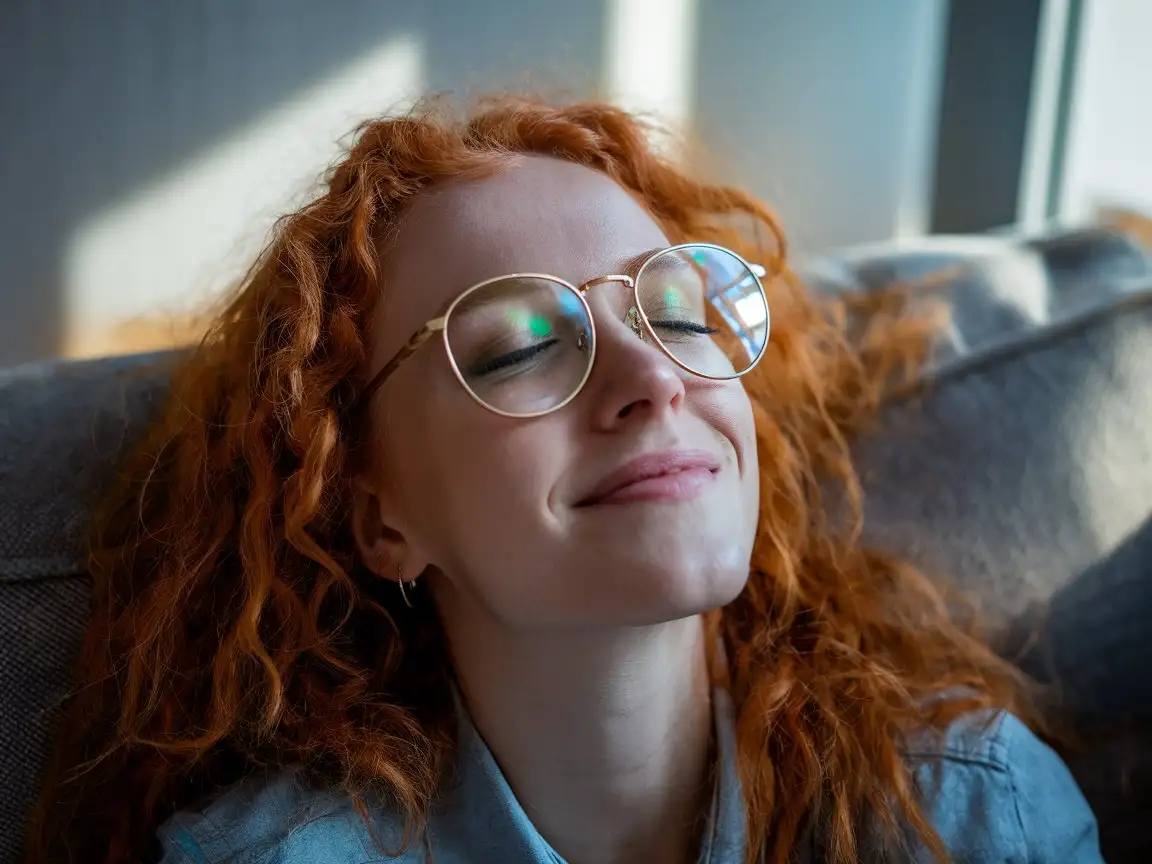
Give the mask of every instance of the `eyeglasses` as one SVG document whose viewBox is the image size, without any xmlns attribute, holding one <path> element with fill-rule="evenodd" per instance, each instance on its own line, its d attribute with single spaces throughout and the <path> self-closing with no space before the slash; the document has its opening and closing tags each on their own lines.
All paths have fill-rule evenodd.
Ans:
<svg viewBox="0 0 1152 864">
<path fill-rule="evenodd" d="M 592 372 L 597 342 L 595 322 L 584 294 L 594 286 L 615 282 L 631 290 L 632 298 L 624 323 L 642 340 L 650 340 L 679 367 L 704 379 L 723 380 L 738 378 L 756 366 L 766 349 L 770 326 L 769 310 L 761 279 L 766 272 L 730 250 L 713 244 L 691 243 L 655 251 L 641 261 L 634 277 L 620 274 L 597 277 L 577 286 L 555 276 L 537 273 L 518 273 L 492 278 L 471 286 L 450 302 L 441 314 L 425 323 L 367 385 L 356 401 L 364 406 L 380 386 L 435 333 L 439 331 L 454 374 L 467 393 L 482 406 L 499 415 L 515 418 L 534 418 L 562 408 L 576 397 Z"/>
</svg>

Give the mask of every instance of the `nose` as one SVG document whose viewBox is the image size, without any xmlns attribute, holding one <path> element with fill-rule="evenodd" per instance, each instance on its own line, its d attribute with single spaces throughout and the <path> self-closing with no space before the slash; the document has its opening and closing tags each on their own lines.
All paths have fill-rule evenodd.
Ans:
<svg viewBox="0 0 1152 864">
<path fill-rule="evenodd" d="M 638 338 L 637 329 L 641 325 L 630 315 L 624 319 L 605 308 L 607 314 L 599 315 L 596 322 L 597 338 L 595 362 L 588 388 L 592 397 L 595 426 L 602 431 L 611 431 L 621 425 L 678 411 L 682 407 L 685 397 L 684 373 L 652 340 L 651 335 L 641 329 L 644 338 Z"/>
</svg>

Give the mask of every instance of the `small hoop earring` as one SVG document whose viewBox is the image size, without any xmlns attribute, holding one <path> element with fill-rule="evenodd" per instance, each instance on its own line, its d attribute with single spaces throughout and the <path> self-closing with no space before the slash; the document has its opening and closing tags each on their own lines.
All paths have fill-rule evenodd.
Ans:
<svg viewBox="0 0 1152 864">
<path fill-rule="evenodd" d="M 401 565 L 397 565 L 397 582 L 403 600 L 409 608 L 414 608 L 405 590 L 405 583 L 403 579 L 403 571 Z M 409 581 L 409 586 L 413 588 L 418 580 L 414 579 Z"/>
</svg>

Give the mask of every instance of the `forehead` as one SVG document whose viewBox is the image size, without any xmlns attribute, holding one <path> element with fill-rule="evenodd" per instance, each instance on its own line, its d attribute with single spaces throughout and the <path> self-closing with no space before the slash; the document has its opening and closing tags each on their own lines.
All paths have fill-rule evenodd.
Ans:
<svg viewBox="0 0 1152 864">
<path fill-rule="evenodd" d="M 595 276 L 617 272 L 622 263 L 640 252 L 669 244 L 660 228 L 636 200 L 606 175 L 576 164 L 542 156 L 524 156 L 514 165 L 493 176 L 475 180 L 451 182 L 417 197 L 403 218 L 397 234 L 387 252 L 383 274 L 383 300 L 375 334 L 376 366 L 385 361 L 412 333 L 463 290 L 484 279 L 515 272 L 547 272 L 577 284 Z"/>
</svg>

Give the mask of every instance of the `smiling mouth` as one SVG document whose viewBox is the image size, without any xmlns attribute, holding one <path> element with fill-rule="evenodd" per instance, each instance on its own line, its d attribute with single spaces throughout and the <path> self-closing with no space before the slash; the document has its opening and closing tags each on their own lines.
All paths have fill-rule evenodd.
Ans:
<svg viewBox="0 0 1152 864">
<path fill-rule="evenodd" d="M 604 479 L 593 492 L 577 503 L 577 507 L 586 507 L 660 501 L 687 501 L 697 498 L 707 490 L 715 480 L 721 468 L 719 460 L 713 455 L 704 451 L 667 451 L 645 455 L 628 463 Z"/>
</svg>

